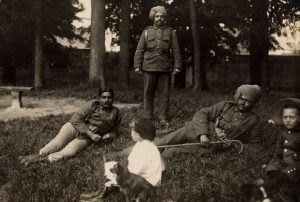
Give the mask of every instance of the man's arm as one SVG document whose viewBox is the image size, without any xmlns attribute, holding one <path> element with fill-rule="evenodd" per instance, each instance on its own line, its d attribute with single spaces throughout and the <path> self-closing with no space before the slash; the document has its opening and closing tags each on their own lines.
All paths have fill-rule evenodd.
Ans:
<svg viewBox="0 0 300 202">
<path fill-rule="evenodd" d="M 81 108 L 76 112 L 73 115 L 70 121 L 71 124 L 76 128 L 78 132 L 85 135 L 88 130 L 88 125 L 85 121 L 86 118 L 90 112 L 90 111 L 92 107 L 93 101 L 91 101 L 87 103 Z"/>
<path fill-rule="evenodd" d="M 88 130 L 87 130 L 85 134 L 86 135 L 93 141 L 95 142 L 99 142 L 102 138 L 103 139 L 100 135 L 94 133 Z"/>
<path fill-rule="evenodd" d="M 227 103 L 223 101 L 209 107 L 203 108 L 197 112 L 195 114 L 192 120 L 194 128 L 195 131 L 197 136 L 203 135 L 210 136 L 209 131 L 209 125 L 208 125 L 210 121 L 215 121 L 218 116 L 220 115 L 223 110 L 227 105 Z"/>
<path fill-rule="evenodd" d="M 141 68 L 142 66 L 143 60 L 143 56 L 146 48 L 145 31 L 146 30 L 144 30 L 139 40 L 136 50 L 134 57 L 134 66 L 135 70 L 137 68 Z"/>
<path fill-rule="evenodd" d="M 118 134 L 120 126 L 122 119 L 122 112 L 118 109 L 117 113 L 116 111 L 116 116 L 114 120 L 114 123 L 113 123 L 111 131 L 110 131 L 101 138 L 106 139 L 114 139 Z"/>
</svg>

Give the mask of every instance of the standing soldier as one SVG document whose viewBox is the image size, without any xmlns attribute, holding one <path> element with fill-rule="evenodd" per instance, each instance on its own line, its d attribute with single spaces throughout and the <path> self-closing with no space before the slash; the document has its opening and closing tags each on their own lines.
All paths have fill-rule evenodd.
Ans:
<svg viewBox="0 0 300 202">
<path fill-rule="evenodd" d="M 165 7 L 161 6 L 155 6 L 150 11 L 149 17 L 155 24 L 146 28 L 141 35 L 134 57 L 134 68 L 136 73 L 140 74 L 144 71 L 144 109 L 145 117 L 149 119 L 153 119 L 154 107 L 154 100 L 155 90 L 157 90 L 159 100 L 158 109 L 158 118 L 161 124 L 168 126 L 169 95 L 170 81 L 171 71 L 175 74 L 181 71 L 181 58 L 180 51 L 176 34 L 172 28 L 164 25 L 165 23 L 165 18 L 167 14 Z"/>
</svg>

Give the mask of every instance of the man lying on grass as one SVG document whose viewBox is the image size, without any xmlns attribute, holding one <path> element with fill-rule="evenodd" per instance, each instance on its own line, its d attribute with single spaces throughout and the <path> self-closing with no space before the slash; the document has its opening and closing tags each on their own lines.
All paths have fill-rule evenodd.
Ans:
<svg viewBox="0 0 300 202">
<path fill-rule="evenodd" d="M 157 146 L 162 145 L 169 145 L 187 143 L 193 143 L 200 142 L 201 145 L 205 147 L 209 145 L 209 142 L 217 139 L 226 137 L 228 139 L 237 139 L 243 142 L 247 142 L 254 139 L 257 134 L 259 119 L 258 115 L 252 112 L 252 110 L 256 102 L 258 102 L 261 96 L 261 88 L 257 85 L 241 85 L 236 91 L 234 98 L 234 101 L 222 101 L 214 105 L 202 109 L 196 112 L 192 120 L 185 123 L 185 126 L 175 131 L 160 138 L 156 138 L 154 142 Z M 195 150 L 195 148 L 187 147 L 173 147 L 165 150 L 162 155 L 167 157 L 175 153 L 187 153 Z"/>
<path fill-rule="evenodd" d="M 73 156 L 80 150 L 84 149 L 94 142 L 104 141 L 108 143 L 114 139 L 117 135 L 118 129 L 122 118 L 120 110 L 113 106 L 114 96 L 114 91 L 110 88 L 106 88 L 99 91 L 100 99 L 95 99 L 89 102 L 73 115 L 70 121 L 64 124 L 54 139 L 53 139 L 36 154 L 20 157 L 20 161 L 26 166 L 31 163 L 46 160 L 53 162 L 69 157 Z"/>
<path fill-rule="evenodd" d="M 236 91 L 234 98 L 234 101 L 222 101 L 214 105 L 202 109 L 196 112 L 192 120 L 185 123 L 185 126 L 177 130 L 159 138 L 155 138 L 154 142 L 157 146 L 166 145 L 173 145 L 187 143 L 200 143 L 203 147 L 201 151 L 205 151 L 203 148 L 208 147 L 210 142 L 220 138 L 235 139 L 239 140 L 244 143 L 255 140 L 258 133 L 259 123 L 260 119 L 252 110 L 256 102 L 260 101 L 261 93 L 261 88 L 257 85 L 241 85 Z M 198 152 L 194 147 L 187 146 L 189 147 L 171 147 L 163 151 L 162 157 L 167 158 L 176 153 L 187 153 Z M 123 154 L 126 155 L 131 151 L 132 147 L 123 150 Z"/>
</svg>

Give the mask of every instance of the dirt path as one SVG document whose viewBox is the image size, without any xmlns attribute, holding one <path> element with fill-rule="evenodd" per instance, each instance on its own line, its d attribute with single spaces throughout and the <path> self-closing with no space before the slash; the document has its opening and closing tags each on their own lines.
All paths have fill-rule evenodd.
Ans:
<svg viewBox="0 0 300 202">
<path fill-rule="evenodd" d="M 27 97 L 23 97 L 22 102 L 23 100 L 24 108 L 18 109 L 14 109 L 10 108 L 11 102 L 12 102 L 11 97 L 12 96 L 4 96 L 0 96 L 0 121 L 6 121 L 23 117 L 35 118 L 38 117 L 53 114 L 53 115 L 64 114 L 62 113 L 68 114 L 73 113 L 84 104 L 87 101 L 74 98 L 49 98 Z M 138 107 L 141 105 L 139 104 L 119 103 L 115 103 L 115 106 L 122 108 L 129 108 Z"/>
</svg>

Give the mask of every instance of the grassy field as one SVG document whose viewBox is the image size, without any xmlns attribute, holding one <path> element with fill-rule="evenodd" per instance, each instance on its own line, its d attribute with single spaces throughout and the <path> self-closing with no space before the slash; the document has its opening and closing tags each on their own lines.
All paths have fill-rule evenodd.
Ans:
<svg viewBox="0 0 300 202">
<path fill-rule="evenodd" d="M 83 192 L 94 191 L 104 186 L 102 154 L 122 149 L 133 144 L 130 138 L 128 123 L 131 114 L 139 113 L 142 109 L 138 109 L 124 110 L 124 119 L 121 126 L 121 136 L 110 145 L 96 144 L 79 153 L 73 158 L 57 163 L 38 163 L 25 167 L 18 162 L 18 156 L 25 155 L 38 152 L 50 139 L 54 137 L 62 125 L 69 120 L 70 115 L 49 116 L 33 120 L 24 118 L 6 122 L 0 122 L 0 185 L 7 184 L 8 201 L 19 202 L 33 201 L 38 202 L 65 202 L 78 201 L 79 195 Z M 274 130 L 266 124 L 269 112 L 269 106 L 279 99 L 289 95 L 278 93 L 272 93 L 264 96 L 255 109 L 262 119 L 262 130 L 259 144 L 247 146 L 242 154 L 238 154 L 232 151 L 202 155 L 198 153 L 191 155 L 177 155 L 165 161 L 166 169 L 163 174 L 162 184 L 158 191 L 154 201 L 238 201 L 238 186 L 243 183 L 252 182 L 260 175 L 261 164 L 266 163 L 270 160 L 276 139 Z M 184 120 L 190 120 L 196 110 L 223 100 L 229 100 L 233 98 L 233 91 L 223 92 L 215 92 L 211 91 L 195 93 L 191 90 L 183 89 L 173 89 L 171 95 L 171 128 L 178 128 L 184 125 Z M 67 87 L 33 92 L 32 96 L 39 94 L 61 97 L 68 96 L 89 99 L 95 95 L 95 89 L 90 89 L 85 85 L 78 85 L 74 87 Z M 116 100 L 120 102 L 130 102 L 134 103 L 142 101 L 142 91 L 139 87 L 135 92 L 119 89 L 116 93 Z M 273 191 L 273 201 L 291 201 L 288 196 L 289 188 L 283 186 Z M 106 201 L 124 201 L 124 197 L 120 192 L 110 196 Z"/>
</svg>

